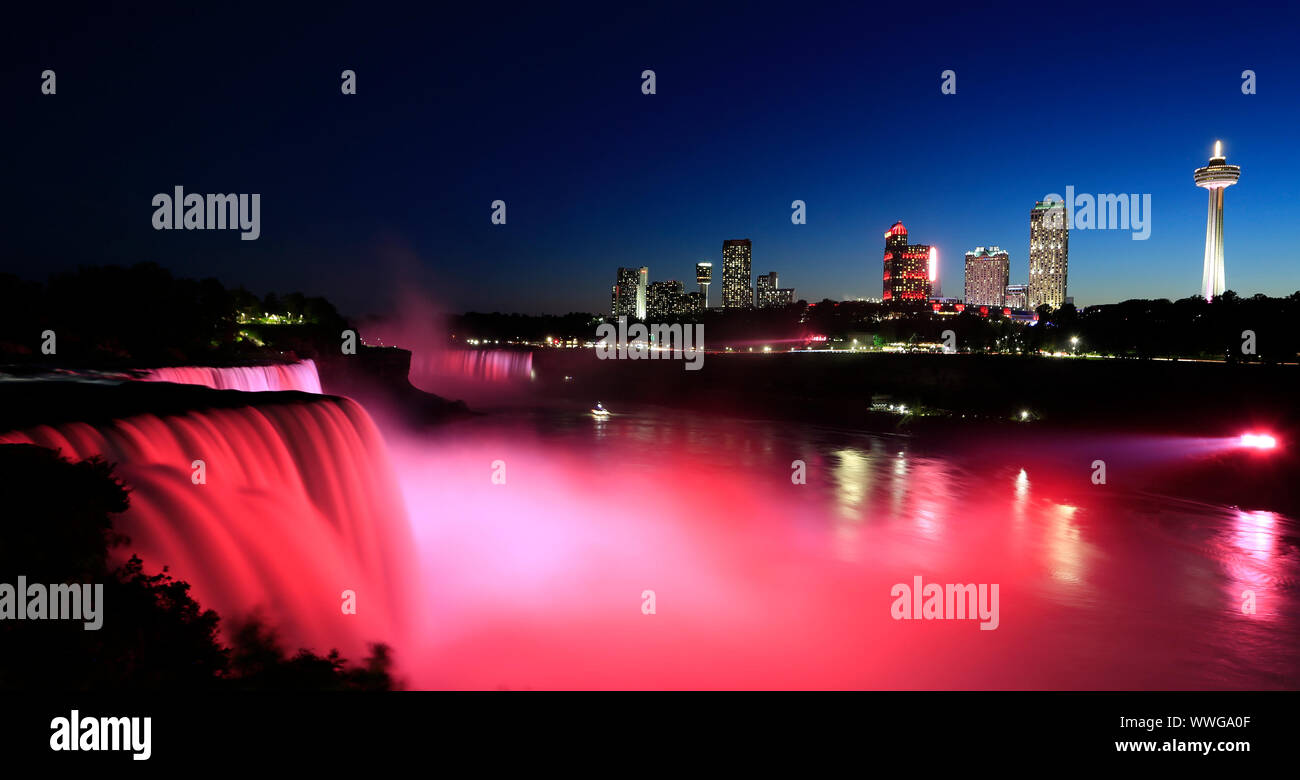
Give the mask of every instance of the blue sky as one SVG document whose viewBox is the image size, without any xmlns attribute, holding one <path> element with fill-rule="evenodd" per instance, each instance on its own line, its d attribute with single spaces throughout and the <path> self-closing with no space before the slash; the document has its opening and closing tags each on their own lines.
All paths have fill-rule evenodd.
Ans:
<svg viewBox="0 0 1300 780">
<path fill-rule="evenodd" d="M 1300 61 L 1295 44 L 1300 12 L 1273 7 L 1121 4 L 873 7 L 754 5 L 427 9 L 421 13 L 316 9 L 302 17 L 264 6 L 209 15 L 196 10 L 79 17 L 37 9 L 9 30 L 3 81 L 8 149 L 0 270 L 35 278 L 82 264 L 154 260 L 177 272 L 265 290 L 323 293 L 352 313 L 383 311 L 400 289 L 422 289 L 446 309 L 542 312 L 606 309 L 617 265 L 649 266 L 651 279 L 688 279 L 699 260 L 719 262 L 724 238 L 752 238 L 755 274 L 774 270 L 805 299 L 878 296 L 883 231 L 901 219 L 916 242 L 938 246 L 945 294 L 961 294 L 961 254 L 978 245 L 998 245 L 1012 254 L 1012 282 L 1026 280 L 1029 209 L 1048 192 L 1151 194 L 1151 239 L 1134 242 L 1127 231 L 1074 231 L 1070 241 L 1069 293 L 1082 305 L 1140 297 L 1185 297 L 1199 290 L 1207 195 L 1190 178 L 1218 138 L 1243 175 L 1226 196 L 1225 244 L 1228 287 L 1244 294 L 1300 291 L 1300 254 L 1296 249 Z M 262 193 L 262 238 L 242 242 L 234 232 L 153 231 L 151 197 L 178 184 L 190 192 Z M 56 69 L 58 94 L 41 96 L 39 72 Z M 356 70 L 358 95 L 341 96 L 339 72 Z M 807 202 L 807 225 L 790 224 L 793 199 Z M 507 225 L 491 225 L 491 201 L 507 203 Z M 656 71 L 657 95 L 642 95 L 640 73 Z M 940 72 L 956 71 L 957 94 L 942 95 Z M 1257 73 L 1257 95 L 1241 94 L 1243 69 Z"/>
</svg>

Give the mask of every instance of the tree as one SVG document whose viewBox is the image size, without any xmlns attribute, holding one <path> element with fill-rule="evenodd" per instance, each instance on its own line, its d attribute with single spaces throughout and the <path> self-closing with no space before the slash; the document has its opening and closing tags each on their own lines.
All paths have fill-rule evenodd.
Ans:
<svg viewBox="0 0 1300 780">
<path fill-rule="evenodd" d="M 135 555 L 119 566 L 112 565 L 111 550 L 130 541 L 114 530 L 112 517 L 129 508 L 129 490 L 113 474 L 113 467 L 98 458 L 72 463 L 53 450 L 30 445 L 0 445 L 0 494 L 6 503 L 0 515 L 0 582 L 14 585 L 21 574 L 29 584 L 76 583 L 102 587 L 102 621 L 98 630 L 85 630 L 85 620 L 0 620 L 0 689 L 53 688 L 62 690 L 264 688 L 325 689 L 384 689 L 392 686 L 389 648 L 377 644 L 362 667 L 349 666 L 335 650 L 322 657 L 303 649 L 289 659 L 279 647 L 273 632 L 252 620 L 236 631 L 233 651 L 218 642 L 220 619 L 215 611 L 203 608 L 190 596 L 190 586 L 167 573 L 146 574 L 143 562 Z"/>
</svg>

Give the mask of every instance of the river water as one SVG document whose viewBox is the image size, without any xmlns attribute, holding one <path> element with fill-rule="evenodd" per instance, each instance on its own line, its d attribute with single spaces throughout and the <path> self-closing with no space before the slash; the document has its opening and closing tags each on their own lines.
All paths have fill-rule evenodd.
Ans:
<svg viewBox="0 0 1300 780">
<path fill-rule="evenodd" d="M 1158 479 L 1173 464 L 1221 444 L 1204 440 L 1107 435 L 1013 438 L 875 435 L 836 428 L 726 418 L 647 406 L 618 408 L 608 421 L 559 403 L 545 407 L 505 409 L 422 436 L 387 435 L 412 524 L 428 598 L 418 600 L 427 636 L 417 657 L 403 659 L 411 687 L 449 688 L 1288 689 L 1300 688 L 1300 537 L 1295 519 L 1265 507 L 1240 508 L 1199 503 L 1162 493 Z M 962 618 L 939 601 L 941 618 L 902 619 L 898 585 L 912 586 L 922 584 L 997 586 L 996 620 Z M 1094 483 L 1098 459 L 1108 466 L 1106 485 Z M 796 484 L 797 461 L 803 461 L 806 484 Z"/>
</svg>

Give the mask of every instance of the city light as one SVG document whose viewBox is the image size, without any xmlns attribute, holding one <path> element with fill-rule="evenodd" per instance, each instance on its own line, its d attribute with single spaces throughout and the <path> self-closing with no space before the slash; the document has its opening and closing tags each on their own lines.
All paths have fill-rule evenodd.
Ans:
<svg viewBox="0 0 1300 780">
<path fill-rule="evenodd" d="M 1277 439 L 1268 433 L 1244 433 L 1240 438 L 1239 443 L 1240 447 L 1262 450 L 1271 450 L 1277 448 Z"/>
</svg>

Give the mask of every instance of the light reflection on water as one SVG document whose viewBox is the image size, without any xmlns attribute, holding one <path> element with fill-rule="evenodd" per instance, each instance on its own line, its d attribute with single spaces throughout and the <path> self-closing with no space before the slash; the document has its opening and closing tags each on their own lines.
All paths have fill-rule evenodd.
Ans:
<svg viewBox="0 0 1300 780">
<path fill-rule="evenodd" d="M 959 449 L 923 449 L 905 438 L 638 408 L 601 421 L 570 410 L 502 413 L 449 427 L 430 438 L 391 441 L 432 591 L 431 638 L 415 683 L 429 687 L 848 688 L 1296 688 L 1298 668 L 1296 523 L 1288 517 L 1090 487 L 1087 468 L 1072 476 L 1032 453 L 1021 461 L 1008 449 L 997 459 Z M 893 621 L 890 587 L 920 574 L 929 583 L 1000 583 L 1000 627 L 986 632 L 970 621 Z M 490 485 L 488 464 L 500 458 L 509 465 L 508 485 Z M 640 613 L 642 590 L 657 591 L 657 614 Z M 807 485 L 792 484 L 792 460 L 807 463 Z M 1254 590 L 1258 613 L 1242 615 L 1242 591 Z"/>
</svg>

